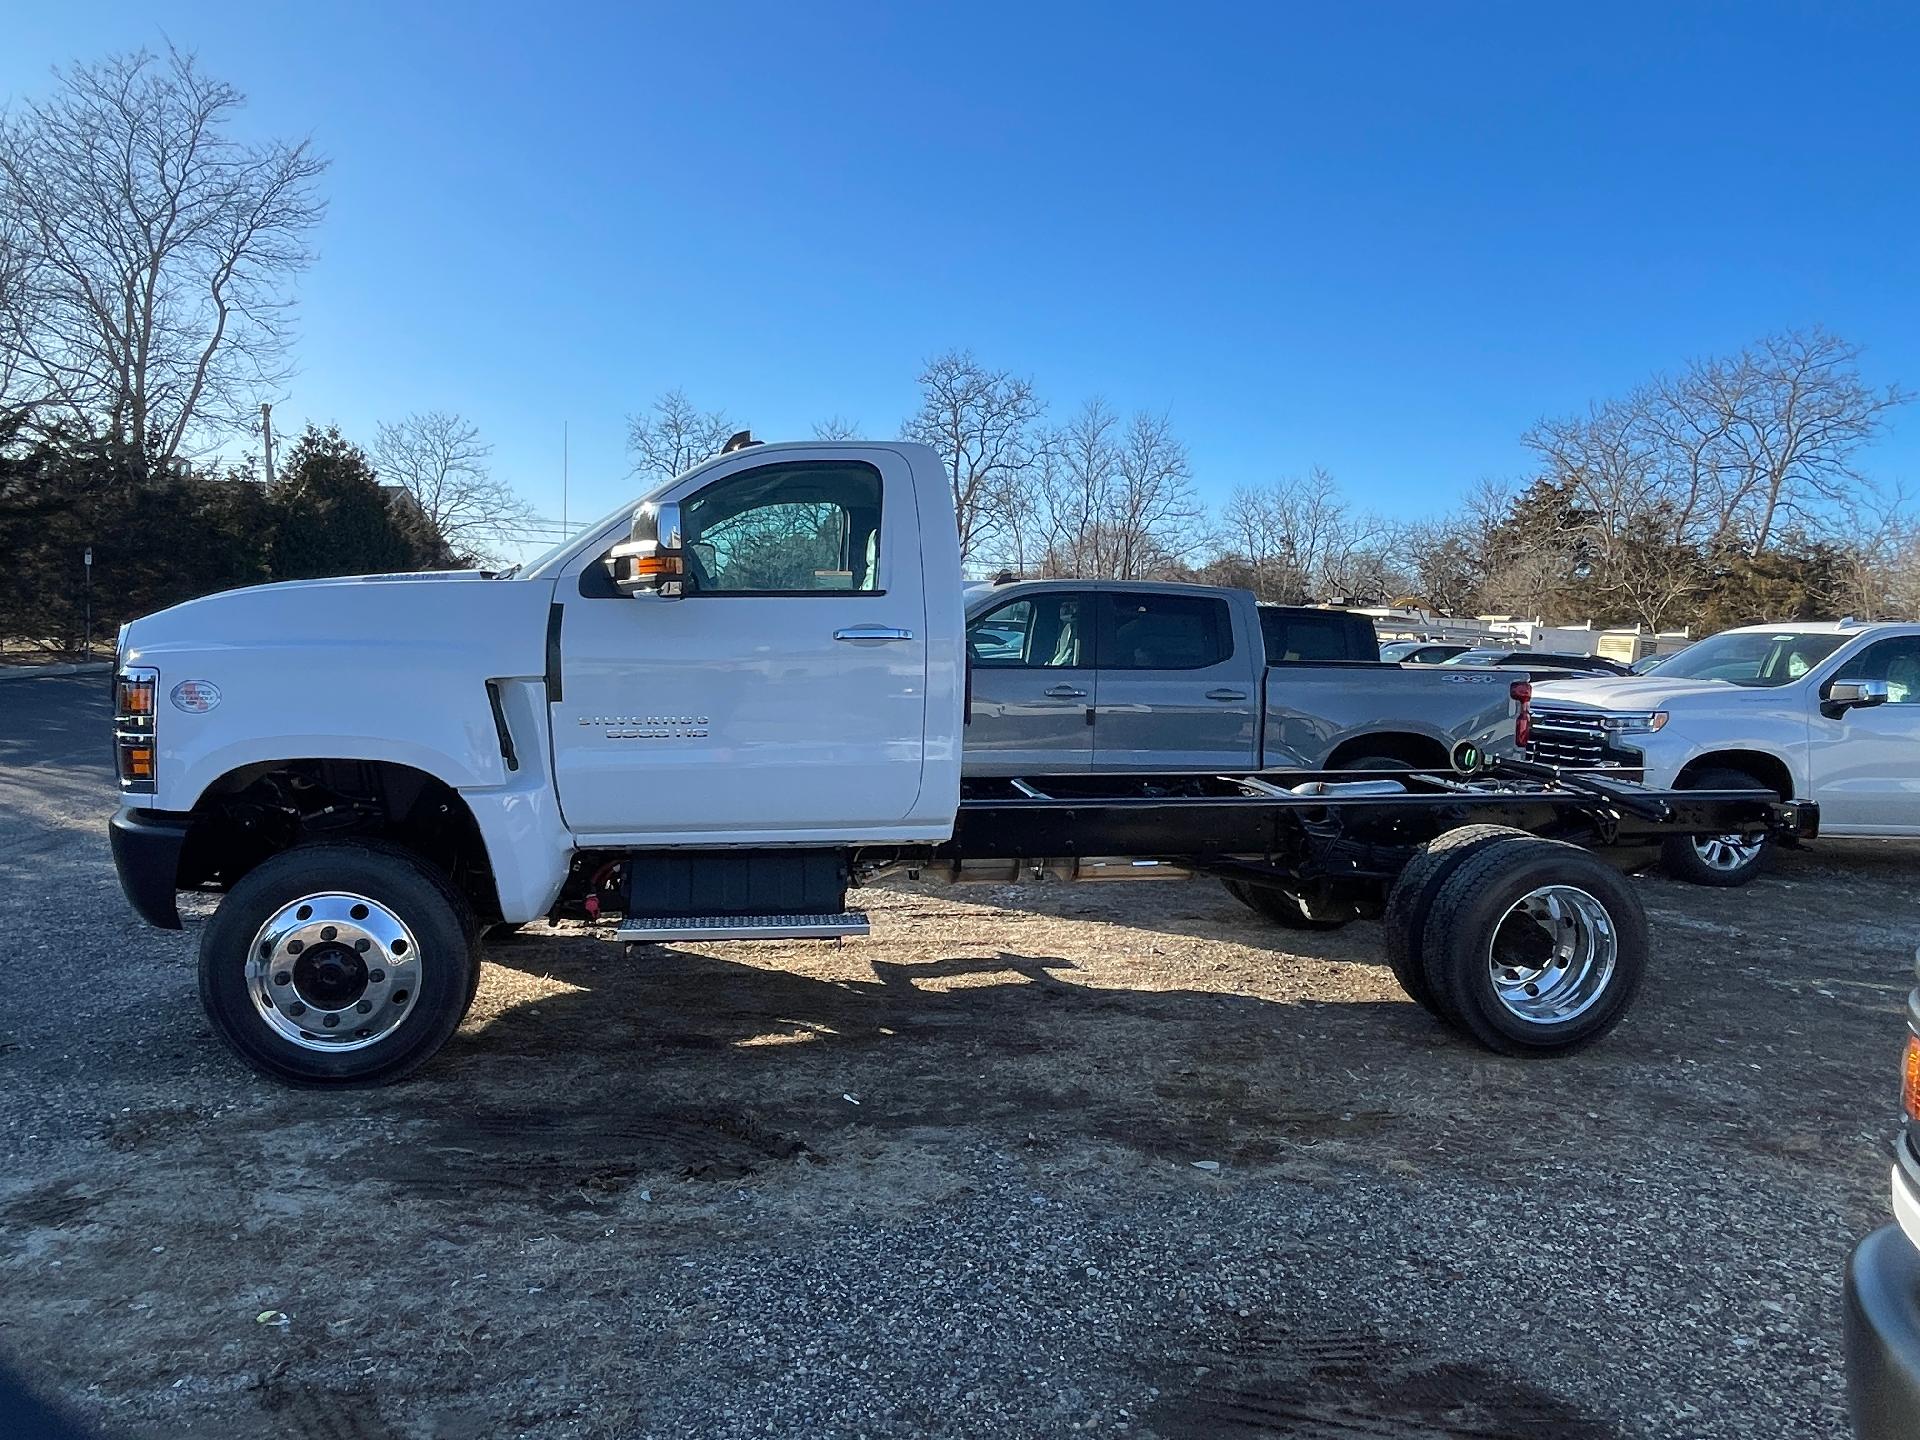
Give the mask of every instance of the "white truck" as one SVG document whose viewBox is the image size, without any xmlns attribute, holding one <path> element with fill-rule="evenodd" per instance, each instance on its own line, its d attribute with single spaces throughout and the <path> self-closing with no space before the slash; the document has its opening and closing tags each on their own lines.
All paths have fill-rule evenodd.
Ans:
<svg viewBox="0 0 1920 1440">
<path fill-rule="evenodd" d="M 485 927 L 553 917 L 586 921 L 617 940 L 666 943 L 865 934 L 866 918 L 846 905 L 848 887 L 902 871 L 931 878 L 1220 876 L 1277 923 L 1317 927 L 1382 914 L 1388 959 L 1407 991 L 1446 1023 L 1487 1046 L 1523 1055 L 1566 1050 L 1596 1039 L 1626 1013 L 1647 960 L 1645 915 L 1613 867 L 1565 840 L 1644 846 L 1674 828 L 1758 835 L 1812 830 L 1814 809 L 1749 793 L 1664 795 L 1605 778 L 1554 780 L 1521 763 L 1480 773 L 1470 745 L 1443 768 L 1377 773 L 1032 774 L 961 780 L 968 665 L 949 480 L 936 454 L 920 445 L 823 442 L 730 449 L 520 569 L 295 582 L 209 596 L 133 622 L 120 634 L 114 740 L 122 802 L 109 827 L 123 890 L 150 923 L 179 927 L 179 889 L 225 892 L 199 942 L 200 995 L 217 1034 L 260 1071 L 293 1084 L 366 1084 L 396 1079 L 428 1060 L 455 1030 L 474 994 Z"/>
<path fill-rule="evenodd" d="M 1725 631 L 1694 644 L 1644 676 L 1553 681 L 1534 686 L 1520 746 L 1527 759 L 1556 767 L 1612 767 L 1650 787 L 1667 789 L 1751 787 L 1818 803 L 1824 835 L 1887 837 L 1920 835 L 1920 625 L 1842 621 L 1751 626 Z M 1729 886 L 1746 883 L 1765 866 L 1776 837 L 1712 833 L 1668 837 L 1662 855 L 1671 874 L 1703 884 Z"/>
</svg>

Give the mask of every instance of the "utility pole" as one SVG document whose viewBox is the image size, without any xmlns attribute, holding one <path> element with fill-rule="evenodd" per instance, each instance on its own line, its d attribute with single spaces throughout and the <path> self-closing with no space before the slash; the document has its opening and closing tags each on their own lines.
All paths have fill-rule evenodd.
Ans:
<svg viewBox="0 0 1920 1440">
<path fill-rule="evenodd" d="M 263 402 L 260 407 L 264 450 L 265 476 L 267 483 L 271 484 L 275 478 L 274 444 L 271 417 L 271 404 Z"/>
<path fill-rule="evenodd" d="M 85 621 L 83 658 L 90 661 L 92 653 L 91 640 L 91 580 L 93 560 L 93 548 L 89 544 L 83 551 L 83 560 L 85 575 L 85 594 L 84 607 Z"/>
</svg>

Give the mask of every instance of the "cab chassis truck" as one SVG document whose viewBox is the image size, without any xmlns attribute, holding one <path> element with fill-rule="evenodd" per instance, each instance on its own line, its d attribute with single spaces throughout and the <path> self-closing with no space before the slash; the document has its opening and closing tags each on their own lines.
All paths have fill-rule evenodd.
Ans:
<svg viewBox="0 0 1920 1440">
<path fill-rule="evenodd" d="M 109 828 L 123 891 L 144 920 L 178 929 L 180 890 L 222 893 L 199 938 L 200 995 L 217 1035 L 262 1073 L 294 1085 L 362 1085 L 395 1081 L 426 1063 L 456 1030 L 475 994 L 485 933 L 543 918 L 584 920 L 617 941 L 675 944 L 866 934 L 847 889 L 895 874 L 945 881 L 1214 877 L 1275 925 L 1312 930 L 1378 916 L 1390 968 L 1410 997 L 1462 1037 L 1508 1055 L 1564 1054 L 1605 1035 L 1629 1010 L 1649 957 L 1648 922 L 1624 872 L 1674 834 L 1813 835 L 1817 809 L 1758 790 L 1651 791 L 1619 778 L 1457 751 L 1450 769 L 1158 775 L 1082 771 L 965 780 L 959 771 L 969 699 L 959 561 L 948 476 L 934 452 L 913 444 L 744 442 L 515 570 L 296 582 L 205 597 L 129 624 L 119 637 L 114 744 L 122 800 Z M 1528 690 L 1518 682 L 1512 700 L 1524 733 Z M 1178 654 L 1177 616 L 1162 648 Z"/>
</svg>

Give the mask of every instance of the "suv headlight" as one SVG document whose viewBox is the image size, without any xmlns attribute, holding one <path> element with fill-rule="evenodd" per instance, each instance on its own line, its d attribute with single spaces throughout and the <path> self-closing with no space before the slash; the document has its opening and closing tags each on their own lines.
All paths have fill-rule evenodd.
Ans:
<svg viewBox="0 0 1920 1440">
<path fill-rule="evenodd" d="M 1664 711 L 1626 712 L 1603 715 L 1600 719 L 1601 728 L 1609 735 L 1647 734 L 1659 731 L 1667 723 L 1668 713 Z"/>
</svg>

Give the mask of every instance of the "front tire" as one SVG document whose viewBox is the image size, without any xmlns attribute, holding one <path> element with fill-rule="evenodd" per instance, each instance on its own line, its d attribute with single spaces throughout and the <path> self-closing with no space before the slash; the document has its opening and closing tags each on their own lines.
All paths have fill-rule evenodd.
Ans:
<svg viewBox="0 0 1920 1440">
<path fill-rule="evenodd" d="M 1701 885 L 1725 888 L 1746 885 L 1771 864 L 1775 843 L 1769 834 L 1751 840 L 1736 833 L 1723 835 L 1674 835 L 1662 841 L 1662 867 L 1670 877 Z M 1706 769 L 1688 777 L 1684 788 L 1714 790 L 1765 790 L 1769 789 L 1744 771 L 1725 769 Z"/>
<path fill-rule="evenodd" d="M 199 959 L 200 997 L 217 1034 L 241 1059 L 270 1078 L 294 1085 L 361 1086 L 391 1083 L 423 1066 L 455 1032 L 473 997 L 480 966 L 472 917 L 466 902 L 438 870 L 399 846 L 345 840 L 301 846 L 268 859 L 233 887 L 203 931 Z"/>
</svg>

